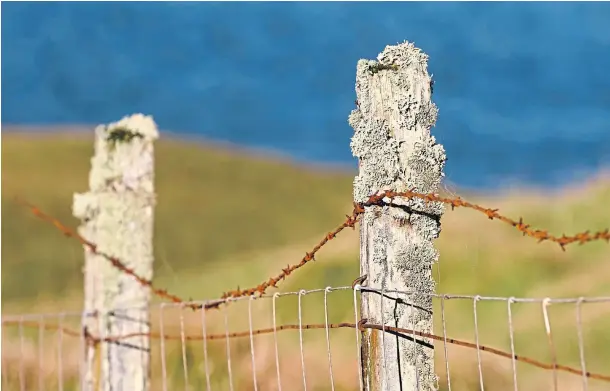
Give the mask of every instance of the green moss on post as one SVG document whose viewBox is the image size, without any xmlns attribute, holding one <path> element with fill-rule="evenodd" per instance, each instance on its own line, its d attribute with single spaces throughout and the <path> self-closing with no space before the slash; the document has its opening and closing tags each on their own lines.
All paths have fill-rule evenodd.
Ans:
<svg viewBox="0 0 610 391">
<path fill-rule="evenodd" d="M 83 222 L 78 233 L 97 245 L 98 251 L 118 258 L 143 278 L 153 279 L 153 212 L 155 200 L 153 143 L 158 137 L 158 131 L 152 117 L 136 114 L 106 126 L 98 126 L 95 130 L 95 152 L 91 162 L 89 181 L 89 192 L 74 195 L 73 214 Z M 84 318 L 83 325 L 91 335 L 102 337 L 134 333 L 148 333 L 150 329 L 148 310 L 150 292 L 133 278 L 118 271 L 102 256 L 96 255 L 85 247 L 85 311 L 99 315 Z M 150 389 L 149 380 L 150 345 L 148 338 L 140 336 L 121 340 L 121 344 L 103 343 L 86 348 L 85 367 L 82 390 L 93 391 L 96 384 L 100 387 L 94 391 L 142 391 Z"/>
</svg>

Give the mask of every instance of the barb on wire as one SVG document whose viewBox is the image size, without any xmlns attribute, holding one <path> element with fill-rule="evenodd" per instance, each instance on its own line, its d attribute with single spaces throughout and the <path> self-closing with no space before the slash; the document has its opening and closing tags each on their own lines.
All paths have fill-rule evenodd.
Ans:
<svg viewBox="0 0 610 391">
<path fill-rule="evenodd" d="M 599 240 L 604 240 L 610 243 L 610 235 L 609 228 L 592 234 L 588 231 L 569 236 L 563 235 L 559 237 L 549 234 L 547 230 L 531 229 L 529 225 L 524 223 L 522 217 L 517 221 L 500 214 L 497 209 L 486 208 L 466 201 L 459 197 L 453 198 L 442 197 L 436 194 L 427 194 L 419 193 L 411 190 L 406 192 L 384 191 L 379 194 L 371 196 L 368 201 L 363 204 L 357 205 L 355 209 L 359 214 L 364 212 L 364 207 L 375 205 L 385 205 L 384 198 L 388 198 L 391 200 L 398 197 L 402 197 L 410 199 L 415 198 L 419 198 L 426 202 L 440 202 L 451 206 L 452 210 L 457 207 L 463 207 L 472 209 L 480 212 L 484 214 L 491 220 L 497 219 L 514 227 L 525 235 L 537 239 L 539 243 L 545 241 L 551 241 L 557 243 L 565 252 L 565 246 L 577 242 L 582 245 L 588 242 Z"/>
<path fill-rule="evenodd" d="M 365 207 L 376 205 L 390 205 L 392 200 L 398 197 L 422 199 L 426 202 L 440 202 L 450 205 L 453 211 L 456 207 L 469 208 L 483 213 L 491 220 L 496 219 L 511 225 L 527 236 L 537 239 L 539 243 L 546 240 L 558 243 L 564 252 L 565 246 L 577 242 L 582 244 L 596 240 L 610 241 L 610 233 L 608 229 L 592 234 L 587 231 L 571 236 L 564 235 L 559 237 L 550 234 L 545 230 L 535 230 L 523 222 L 521 217 L 518 222 L 498 213 L 498 209 L 487 208 L 465 201 L 459 197 L 451 198 L 442 197 L 436 194 L 426 194 L 409 191 L 403 192 L 385 191 L 379 194 L 370 196 L 365 203 L 354 203 L 354 208 L 352 214 L 346 216 L 346 221 L 336 229 L 328 234 L 316 245 L 311 253 L 307 253 L 300 263 L 288 266 L 276 277 L 263 282 L 257 286 L 249 289 L 239 289 L 227 292 L 222 295 L 223 299 L 230 297 L 234 298 L 256 294 L 264 294 L 269 287 L 275 287 L 278 282 L 283 280 L 295 270 L 303 266 L 314 258 L 315 253 L 330 240 L 347 227 L 355 227 L 360 215 L 364 213 Z M 383 198 L 389 198 L 390 202 L 385 203 Z"/>
<path fill-rule="evenodd" d="M 496 219 L 511 225 L 527 236 L 537 239 L 539 243 L 547 240 L 557 243 L 565 252 L 565 246 L 577 242 L 583 244 L 597 240 L 610 241 L 610 233 L 608 229 L 591 234 L 587 231 L 570 236 L 563 235 L 559 237 L 550 234 L 545 230 L 535 230 L 523 222 L 522 217 L 517 221 L 501 215 L 497 209 L 486 208 L 466 201 L 459 197 L 451 198 L 442 197 L 436 194 L 424 194 L 410 190 L 405 192 L 385 191 L 372 196 L 364 203 L 354 203 L 354 208 L 351 215 L 346 215 L 346 220 L 333 231 L 329 232 L 311 251 L 306 253 L 299 263 L 287 266 L 276 276 L 264 281 L 255 287 L 244 289 L 237 289 L 223 293 L 220 300 L 203 305 L 187 304 L 192 310 L 217 308 L 224 303 L 228 302 L 224 299 L 242 297 L 257 294 L 262 295 L 271 287 L 276 288 L 278 283 L 284 280 L 293 272 L 311 261 L 315 260 L 315 254 L 326 244 L 346 228 L 350 227 L 354 229 L 360 215 L 365 212 L 365 207 L 376 205 L 390 205 L 393 199 L 400 197 L 411 199 L 418 198 L 428 202 L 439 202 L 450 205 L 452 210 L 457 207 L 469 208 L 483 213 L 491 220 Z M 185 303 L 182 299 L 170 293 L 163 289 L 155 288 L 150 281 L 141 277 L 117 258 L 98 251 L 96 245 L 88 241 L 80 235 L 64 225 L 56 219 L 44 213 L 38 207 L 18 198 L 19 203 L 29 208 L 36 216 L 52 224 L 67 236 L 75 238 L 95 253 L 108 259 L 114 267 L 123 272 L 130 275 L 143 285 L 149 287 L 157 296 L 175 303 Z M 390 200 L 386 204 L 385 197 Z"/>
<path fill-rule="evenodd" d="M 498 356 L 525 363 L 546 370 L 555 370 L 602 381 L 610 382 L 610 375 L 588 372 L 583 373 L 582 369 L 575 368 L 554 362 L 550 364 L 527 357 L 514 354 L 495 348 L 465 341 L 409 329 L 390 326 L 367 323 L 367 319 L 362 319 L 358 324 L 346 322 L 323 324 L 305 324 L 301 326 L 297 324 L 288 324 L 267 328 L 238 332 L 205 335 L 164 335 L 160 333 L 132 333 L 101 338 L 93 336 L 85 329 L 83 333 L 58 325 L 45 323 L 41 326 L 38 322 L 30 321 L 7 320 L 3 321 L 3 325 L 36 328 L 42 328 L 48 330 L 59 330 L 67 335 L 75 337 L 84 336 L 88 343 L 95 345 L 102 343 L 119 343 L 123 340 L 131 338 L 147 336 L 153 339 L 184 341 L 221 340 L 228 338 L 237 338 L 274 333 L 278 331 L 293 330 L 356 328 L 362 331 L 366 329 L 374 329 L 383 332 L 389 332 L 402 338 L 413 339 L 414 335 L 422 338 L 426 338 L 455 345 L 486 352 Z M 416 338 L 416 342 L 422 342 Z"/>
<path fill-rule="evenodd" d="M 160 297 L 175 303 L 181 303 L 184 301 L 177 296 L 167 292 L 167 290 L 154 287 L 151 281 L 142 277 L 116 257 L 110 255 L 98 250 L 97 245 L 89 241 L 72 229 L 64 225 L 60 221 L 45 213 L 40 209 L 34 205 L 18 197 L 16 199 L 16 202 L 26 207 L 37 217 L 52 224 L 67 237 L 74 238 L 96 255 L 102 256 L 110 262 L 113 267 L 137 280 L 142 285 L 150 288 L 153 293 Z"/>
<path fill-rule="evenodd" d="M 278 282 L 284 280 L 294 271 L 300 268 L 311 261 L 315 261 L 315 254 L 326 244 L 342 231 L 346 228 L 350 227 L 355 230 L 355 225 L 358 221 L 357 214 L 353 213 L 352 215 L 346 215 L 346 220 L 334 230 L 325 235 L 317 245 L 313 248 L 311 252 L 307 252 L 306 254 L 299 263 L 292 265 L 287 265 L 276 277 L 272 277 L 268 280 L 263 282 L 255 287 L 241 290 L 239 288 L 235 290 L 226 292 L 221 296 L 221 299 L 234 298 L 246 296 L 250 296 L 256 294 L 263 295 L 269 287 L 277 287 Z M 215 306 L 215 303 L 210 304 Z"/>
</svg>

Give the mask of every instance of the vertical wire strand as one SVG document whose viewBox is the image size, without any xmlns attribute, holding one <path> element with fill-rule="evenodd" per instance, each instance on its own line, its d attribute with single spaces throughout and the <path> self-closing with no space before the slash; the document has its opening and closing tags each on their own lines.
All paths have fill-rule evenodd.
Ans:
<svg viewBox="0 0 610 391">
<path fill-rule="evenodd" d="M 380 308 L 381 316 L 380 316 L 382 327 L 382 332 L 381 336 L 382 342 L 382 368 L 383 372 L 381 376 L 382 376 L 382 390 L 386 390 L 387 376 L 387 363 L 386 356 L 385 333 L 385 308 L 384 303 L 385 289 L 385 285 L 382 285 L 381 294 L 380 304 Z"/>
<path fill-rule="evenodd" d="M 232 373 L 230 345 L 228 317 L 227 307 L 226 304 L 223 308 L 225 328 L 226 346 L 227 359 L 227 363 L 229 378 L 229 385 L 230 391 L 234 391 L 233 384 L 233 378 Z M 229 297 L 226 301 L 228 305 L 232 300 Z"/>
<path fill-rule="evenodd" d="M 184 388 L 187 391 L 189 390 L 188 363 L 187 360 L 186 343 L 186 339 L 184 323 L 184 313 L 183 315 L 184 304 L 179 305 L 180 314 L 179 318 L 180 324 L 180 332 L 181 348 L 182 356 Z"/>
<path fill-rule="evenodd" d="M 358 362 L 358 366 L 359 372 L 358 374 L 360 391 L 364 391 L 363 376 L 364 374 L 362 364 L 361 346 L 360 337 L 360 331 L 358 326 L 359 322 L 358 310 L 357 303 L 357 292 L 362 289 L 360 284 L 356 284 L 353 289 L 353 293 L 354 315 L 356 328 L 356 343 Z"/>
<path fill-rule="evenodd" d="M 164 318 L 163 311 L 166 304 L 161 302 L 159 311 L 160 343 L 161 364 L 162 374 L 162 387 L 163 391 L 168 391 L 167 376 L 167 369 L 165 353 L 165 339 L 164 322 Z"/>
<path fill-rule="evenodd" d="M 254 386 L 254 391 L 258 391 L 256 372 L 255 358 L 254 343 L 253 335 L 252 312 L 252 301 L 256 298 L 252 295 L 249 299 L 248 304 L 249 329 L 250 346 L 251 350 L 252 371 Z"/>
<path fill-rule="evenodd" d="M 81 327 L 81 331 L 79 334 L 80 359 L 79 372 L 79 383 L 81 387 L 81 390 L 86 390 L 86 379 L 88 356 L 88 351 L 86 341 L 86 336 L 85 332 L 87 323 L 87 318 L 92 315 L 87 311 L 83 311 L 81 314 L 81 318 L 80 323 Z"/>
<path fill-rule="evenodd" d="M 584 349 L 584 342 L 582 326 L 582 321 L 581 306 L 584 299 L 583 297 L 579 297 L 576 306 L 576 314 L 577 330 L 579 350 L 579 354 L 581 367 L 582 371 L 583 391 L 588 391 L 588 381 L 586 367 Z"/>
<path fill-rule="evenodd" d="M 302 324 L 302 315 L 301 298 L 305 291 L 306 290 L 300 290 L 298 294 L 298 312 L 299 334 L 299 338 L 300 350 L 301 362 L 303 381 L 304 391 L 308 390 L 307 389 L 306 378 L 306 373 L 304 355 L 303 341 Z"/>
<path fill-rule="evenodd" d="M 96 389 L 101 383 L 101 388 L 103 389 L 110 386 L 108 383 L 110 380 L 107 373 L 104 373 L 104 364 L 102 360 L 104 353 L 105 346 L 102 342 L 107 335 L 109 325 L 104 323 L 108 321 L 107 317 L 111 316 L 107 311 L 102 313 L 98 313 L 98 321 L 99 339 L 96 340 L 100 342 L 91 346 L 95 346 L 96 353 L 95 372 L 98 377 L 96 380 L 97 384 Z M 114 358 L 110 356 L 110 349 L 106 350 L 108 360 Z"/>
<path fill-rule="evenodd" d="M 1 371 L 2 379 L 2 388 L 7 389 L 9 385 L 8 376 L 8 367 L 7 369 L 8 364 L 6 359 L 5 358 L 4 351 L 3 349 L 1 358 L 2 366 L 1 368 L 2 372 Z M 2 341 L 6 341 L 6 339 L 4 335 L 5 325 L 4 326 L 4 321 L 2 319 Z"/>
<path fill-rule="evenodd" d="M 201 309 L 202 334 L 202 339 L 204 358 L 204 368 L 205 372 L 206 380 L 207 391 L 211 391 L 211 386 L 209 366 L 208 350 L 207 343 L 206 315 L 207 311 L 204 304 Z"/>
<path fill-rule="evenodd" d="M 553 339 L 552 336 L 550 322 L 548 314 L 548 307 L 550 303 L 550 298 L 545 298 L 542 302 L 542 308 L 544 319 L 545 328 L 547 335 L 551 352 L 552 358 L 553 370 L 552 368 L 553 374 L 553 382 L 554 390 L 556 391 L 558 390 L 557 367 L 557 357 Z"/>
<path fill-rule="evenodd" d="M 511 347 L 511 358 L 513 377 L 513 385 L 514 391 L 518 391 L 518 383 L 517 376 L 516 359 L 514 337 L 514 331 L 512 313 L 512 304 L 515 300 L 514 296 L 507 299 L 509 330 L 510 343 Z"/>
<path fill-rule="evenodd" d="M 419 371 L 417 369 L 418 360 L 417 347 L 417 341 L 415 331 L 416 327 L 415 320 L 415 309 L 413 303 L 414 295 L 407 294 L 407 299 L 410 304 L 411 309 L 410 314 L 410 320 L 412 333 L 412 337 L 413 355 L 415 363 L 414 369 L 415 369 L 416 386 L 416 390 L 419 391 L 421 386 L 420 385 Z"/>
<path fill-rule="evenodd" d="M 23 324 L 24 321 L 22 316 L 19 322 L 19 329 L 20 350 L 19 377 L 20 391 L 26 391 L 25 376 L 25 346 Z"/>
<path fill-rule="evenodd" d="M 478 319 L 477 312 L 477 303 L 480 299 L 480 295 L 476 295 L 473 300 L 474 309 L 473 307 L 474 314 L 475 332 L 475 336 L 477 355 L 477 361 L 479 376 L 480 385 L 481 391 L 485 390 L 484 389 L 484 384 L 482 372 L 482 368 L 479 339 Z"/>
<path fill-rule="evenodd" d="M 58 387 L 60 391 L 64 391 L 63 374 L 63 334 L 65 314 L 63 313 L 59 315 L 58 324 L 59 329 L 58 338 Z"/>
<path fill-rule="evenodd" d="M 445 295 L 440 296 L 441 306 L 441 320 L 443 331 L 443 343 L 444 357 L 448 391 L 451 391 L 451 386 L 449 366 L 449 361 L 447 344 L 446 327 L 445 314 L 444 307 Z M 441 266 L 440 255 L 437 262 L 437 285 L 440 286 L 441 284 Z M 455 197 L 455 194 L 452 194 L 452 197 Z M 439 388 L 438 385 L 437 383 L 437 388 Z M 447 188 L 444 189 L 447 191 Z"/>
<path fill-rule="evenodd" d="M 44 333 L 45 319 L 44 315 L 41 315 L 39 323 L 39 333 L 38 337 L 39 349 L 38 356 L 39 354 L 39 361 L 38 388 L 40 391 L 44 391 L 44 376 L 43 378 L 44 370 Z"/>
<path fill-rule="evenodd" d="M 450 375 L 449 360 L 447 342 L 447 332 L 446 328 L 445 309 L 445 303 L 446 295 L 441 295 L 441 317 L 443 333 L 443 342 L 446 372 L 447 379 L 448 391 L 451 391 L 451 384 Z"/>
<path fill-rule="evenodd" d="M 277 336 L 276 315 L 276 300 L 279 296 L 279 292 L 273 293 L 272 304 L 273 330 L 275 350 L 275 357 L 276 365 L 277 379 L 278 391 L 282 391 L 281 382 L 280 371 L 280 367 Z"/>
<path fill-rule="evenodd" d="M 332 288 L 328 286 L 324 291 L 324 304 L 325 326 L 325 331 L 327 347 L 327 353 L 329 366 L 329 370 L 331 386 L 331 391 L 335 391 L 334 382 L 333 372 L 332 367 L 332 359 L 330 343 L 329 327 L 328 314 L 328 306 L 327 299 L 328 293 L 332 292 Z"/>
</svg>

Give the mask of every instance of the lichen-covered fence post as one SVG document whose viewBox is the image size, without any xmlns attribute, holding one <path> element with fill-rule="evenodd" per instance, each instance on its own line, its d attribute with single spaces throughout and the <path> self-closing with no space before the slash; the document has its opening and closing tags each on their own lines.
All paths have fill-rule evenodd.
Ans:
<svg viewBox="0 0 610 391">
<path fill-rule="evenodd" d="M 354 201 L 360 203 L 366 202 L 370 196 L 385 190 L 404 191 L 411 190 L 423 193 L 435 192 L 440 184 L 446 158 L 444 149 L 429 132 L 436 120 L 438 110 L 431 101 L 432 81 L 427 71 L 427 55 L 410 43 L 406 42 L 395 46 L 387 46 L 378 57 L 378 61 L 360 60 L 357 65 L 356 87 L 358 107 L 350 114 L 349 121 L 355 132 L 351 142 L 352 153 L 359 159 L 359 174 L 354 181 Z M 433 329 L 431 294 L 435 292 L 435 283 L 432 276 L 432 264 L 438 260 L 438 253 L 432 242 L 440 233 L 440 218 L 444 210 L 441 203 L 426 203 L 419 199 L 394 199 L 391 204 L 386 197 L 382 205 L 365 206 L 360 228 L 360 271 L 366 278 L 361 296 L 361 315 L 369 323 L 382 324 L 431 333 Z M 417 342 L 387 333 L 382 338 L 381 331 L 366 329 L 362 334 L 362 352 L 363 382 L 366 391 L 432 390 L 437 388 L 437 380 L 434 370 L 434 352 L 432 341 L 416 338 Z M 410 295 L 385 294 L 382 303 L 381 294 L 365 290 L 367 286 L 376 289 L 412 291 Z"/>
<path fill-rule="evenodd" d="M 92 159 L 89 180 L 89 192 L 74 195 L 73 214 L 83 222 L 78 231 L 87 240 L 97 245 L 97 252 L 117 258 L 143 278 L 150 280 L 153 275 L 153 211 L 155 202 L 153 141 L 158 138 L 158 131 L 152 117 L 136 114 L 106 126 L 98 126 L 95 130 L 95 153 Z M 150 296 L 149 290 L 136 281 L 133 277 L 120 272 L 104 257 L 85 248 L 85 311 L 96 315 L 83 317 L 83 328 L 89 334 L 99 338 L 136 333 L 148 333 L 150 329 L 148 308 Z M 86 391 L 141 391 L 149 389 L 150 355 L 149 338 L 144 336 L 124 338 L 119 342 L 103 342 L 86 346 L 82 389 Z"/>
</svg>

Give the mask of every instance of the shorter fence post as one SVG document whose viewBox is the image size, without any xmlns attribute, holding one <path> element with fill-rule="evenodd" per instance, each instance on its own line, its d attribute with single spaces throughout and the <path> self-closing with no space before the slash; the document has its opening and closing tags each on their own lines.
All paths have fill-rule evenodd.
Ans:
<svg viewBox="0 0 610 391">
<path fill-rule="evenodd" d="M 95 153 L 92 159 L 88 193 L 74 195 L 73 214 L 83 222 L 78 231 L 83 237 L 97 246 L 97 251 L 105 255 L 116 257 L 137 274 L 150 280 L 153 274 L 153 209 L 155 201 L 153 141 L 158 138 L 158 131 L 152 117 L 136 114 L 106 126 L 100 126 L 95 129 Z M 150 330 L 148 306 L 150 298 L 149 288 L 140 285 L 133 277 L 120 272 L 103 256 L 94 253 L 85 246 L 85 311 L 91 315 L 84 316 L 83 327 L 86 333 L 98 338 L 132 334 L 137 335 L 116 341 L 87 344 L 85 355 L 83 389 L 87 391 L 144 391 L 149 389 L 149 374 L 150 346 L 147 334 Z"/>
<path fill-rule="evenodd" d="M 364 204 L 370 197 L 384 190 L 404 191 L 413 190 L 422 193 L 435 192 L 440 184 L 446 158 L 444 149 L 429 132 L 436 120 L 437 108 L 431 101 L 431 79 L 427 72 L 427 56 L 412 44 L 406 42 L 395 46 L 387 46 L 376 61 L 360 60 L 357 65 L 356 90 L 358 107 L 350 114 L 349 121 L 355 132 L 351 142 L 352 153 L 359 159 L 359 174 L 354 181 L 354 201 Z M 383 205 L 366 206 L 360 225 L 360 271 L 367 277 L 361 296 L 361 315 L 369 323 L 382 324 L 382 314 L 386 325 L 432 333 L 432 294 L 436 291 L 431 269 L 439 254 L 431 242 L 440 234 L 440 218 L 444 209 L 441 203 L 405 198 L 390 200 L 386 198 Z M 380 331 L 368 329 L 363 332 L 362 344 L 363 382 L 366 391 L 378 390 L 389 391 L 412 390 L 430 391 L 437 388 L 437 379 L 434 370 L 434 353 L 432 340 L 417 338 L 418 342 L 386 333 L 382 339 Z M 367 291 L 366 287 L 385 290 L 382 309 L 381 293 Z M 415 292 L 407 296 L 388 292 L 392 290 Z"/>
</svg>

